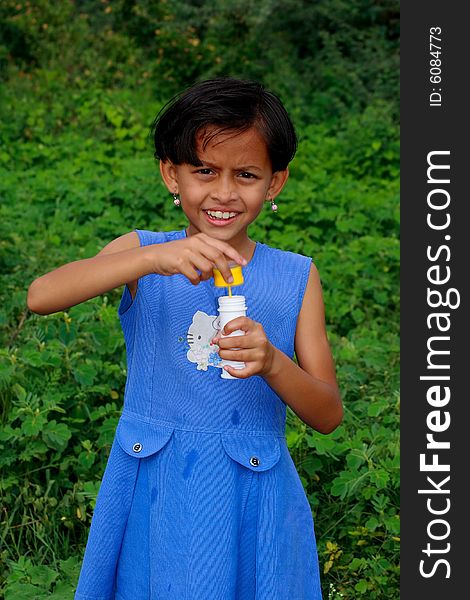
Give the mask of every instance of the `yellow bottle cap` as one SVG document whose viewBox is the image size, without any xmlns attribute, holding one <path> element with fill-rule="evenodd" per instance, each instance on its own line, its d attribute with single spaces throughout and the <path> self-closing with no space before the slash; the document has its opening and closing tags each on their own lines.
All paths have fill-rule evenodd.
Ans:
<svg viewBox="0 0 470 600">
<path fill-rule="evenodd" d="M 214 268 L 213 270 L 214 278 L 214 283 L 215 287 L 227 287 L 240 285 L 244 283 L 244 280 L 241 266 L 237 265 L 238 266 L 230 267 L 230 270 L 234 279 L 233 283 L 227 283 L 224 279 L 221 273 L 218 269 Z"/>
</svg>

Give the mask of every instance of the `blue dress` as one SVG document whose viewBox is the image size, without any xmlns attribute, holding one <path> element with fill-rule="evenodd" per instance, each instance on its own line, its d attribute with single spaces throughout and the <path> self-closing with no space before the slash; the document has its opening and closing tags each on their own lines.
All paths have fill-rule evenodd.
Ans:
<svg viewBox="0 0 470 600">
<path fill-rule="evenodd" d="M 285 435 L 286 405 L 261 376 L 229 380 L 221 378 L 220 358 L 209 343 L 216 333 L 217 297 L 228 294 L 226 288 L 215 288 L 212 278 L 195 286 L 182 274 L 170 276 L 150 274 L 140 277 L 134 301 L 126 285 L 118 311 L 125 339 L 128 370 L 123 409 L 96 503 L 76 593 L 75 600 L 321 600 L 318 560 L 311 508 L 287 446 Z M 243 268 L 244 284 L 233 289 L 233 293 L 246 296 L 247 316 L 262 324 L 268 339 L 288 356 L 293 358 L 295 329 L 309 273 L 311 258 L 257 242 L 252 260 Z M 142 246 L 185 238 L 185 229 L 168 232 L 137 231 Z"/>
</svg>

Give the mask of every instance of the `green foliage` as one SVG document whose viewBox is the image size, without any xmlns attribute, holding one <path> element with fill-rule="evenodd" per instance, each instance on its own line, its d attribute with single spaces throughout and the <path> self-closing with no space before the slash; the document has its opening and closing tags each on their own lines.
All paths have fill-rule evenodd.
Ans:
<svg viewBox="0 0 470 600">
<path fill-rule="evenodd" d="M 315 2 L 292 0 L 202 0 L 195 2 L 180 0 L 117 0 L 98 3 L 89 0 L 78 3 L 53 3 L 43 0 L 28 2 L 5 0 L 0 8 L 0 64 L 7 73 L 11 62 L 28 74 L 37 69 L 60 69 L 60 77 L 66 85 L 82 87 L 90 85 L 112 86 L 137 85 L 150 81 L 159 98 L 168 97 L 198 79 L 227 74 L 261 80 L 278 92 L 301 123 L 337 120 L 352 111 L 363 111 L 372 100 L 383 99 L 398 105 L 398 67 L 399 9 L 396 0 L 382 0 L 378 3 L 361 0 L 320 0 Z"/>
<path fill-rule="evenodd" d="M 78 557 L 71 557 L 66 560 L 59 560 L 55 569 L 42 565 L 35 565 L 27 558 L 22 557 L 16 562 L 8 561 L 11 567 L 11 571 L 6 581 L 5 600 L 23 600 L 27 598 L 31 600 L 41 600 L 45 599 L 58 600 L 73 600 L 76 581 L 79 573 L 80 563 Z"/>
<path fill-rule="evenodd" d="M 27 288 L 35 278 L 63 264 L 95 255 L 108 241 L 135 228 L 171 230 L 187 224 L 159 180 L 148 135 L 151 120 L 171 95 L 196 79 L 222 74 L 258 78 L 282 96 L 296 122 L 301 142 L 275 216 L 267 205 L 249 231 L 251 238 L 313 257 L 322 281 L 328 331 L 345 408 L 344 423 L 327 437 L 312 431 L 288 409 L 288 443 L 314 513 L 325 600 L 398 598 L 399 518 L 398 276 L 399 272 L 397 21 L 398 6 L 394 1 L 324 0 L 315 3 L 284 0 L 191 2 L 143 0 L 53 3 L 43 0 L 24 2 L 6 0 L 0 6 L 0 261 L 2 300 L 0 307 L 0 467 L 1 471 L 0 596 L 7 598 L 72 598 L 97 494 L 122 406 L 126 373 L 125 347 L 116 311 L 122 289 L 48 316 L 33 315 L 26 305 Z"/>
</svg>

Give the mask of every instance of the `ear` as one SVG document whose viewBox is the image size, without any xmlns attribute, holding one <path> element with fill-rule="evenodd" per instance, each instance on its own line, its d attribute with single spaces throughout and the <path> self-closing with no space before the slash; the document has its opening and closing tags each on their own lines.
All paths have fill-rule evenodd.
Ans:
<svg viewBox="0 0 470 600">
<path fill-rule="evenodd" d="M 170 193 L 178 193 L 178 183 L 177 172 L 175 167 L 172 162 L 168 160 L 164 162 L 160 160 L 160 172 L 163 180 Z"/>
<path fill-rule="evenodd" d="M 277 171 L 273 173 L 269 187 L 267 191 L 267 195 L 270 200 L 275 198 L 281 191 L 286 183 L 289 176 L 289 171 L 287 167 L 286 169 L 281 171 Z"/>
</svg>

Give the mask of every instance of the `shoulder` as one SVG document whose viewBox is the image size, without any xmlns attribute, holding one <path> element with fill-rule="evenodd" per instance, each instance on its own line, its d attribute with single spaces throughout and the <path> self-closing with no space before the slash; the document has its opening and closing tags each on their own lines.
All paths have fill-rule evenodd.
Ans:
<svg viewBox="0 0 470 600">
<path fill-rule="evenodd" d="M 135 231 L 131 231 L 120 236 L 114 239 L 105 246 L 99 251 L 97 255 L 109 254 L 131 249 L 140 246 L 139 237 Z"/>
<path fill-rule="evenodd" d="M 163 243 L 169 241 L 180 238 L 185 236 L 185 230 L 159 231 L 155 231 L 139 229 L 135 229 L 141 246 Z"/>
<path fill-rule="evenodd" d="M 299 253 L 278 248 L 259 242 L 258 243 L 263 246 L 270 260 L 272 260 L 273 264 L 277 264 L 281 265 L 285 268 L 307 270 L 312 262 L 312 258 Z"/>
<path fill-rule="evenodd" d="M 323 304 L 322 291 L 321 281 L 319 273 L 317 267 L 312 260 L 308 264 L 308 268 L 306 274 L 305 291 L 304 296 L 304 300 L 303 304 L 314 301 L 317 304 Z"/>
<path fill-rule="evenodd" d="M 305 344 L 308 345 L 309 341 L 316 337 L 326 337 L 325 316 L 325 312 L 322 287 L 319 273 L 316 265 L 312 262 L 309 266 L 306 276 L 306 280 L 304 288 L 301 294 L 299 316 L 298 315 L 296 341 L 301 337 L 305 338 Z"/>
<path fill-rule="evenodd" d="M 297 312 L 300 308 L 306 287 L 312 267 L 316 270 L 313 264 L 313 259 L 309 256 L 294 252 L 285 250 L 262 244 L 265 250 L 265 254 L 266 260 L 265 265 L 272 270 L 273 275 L 277 277 L 281 280 L 288 281 L 290 290 L 295 290 L 298 301 Z"/>
<path fill-rule="evenodd" d="M 137 247 L 166 242 L 177 238 L 182 235 L 184 236 L 184 231 L 155 231 L 140 229 L 135 229 L 116 238 L 107 244 L 98 254 L 99 255 L 119 252 L 124 250 L 128 250 Z"/>
</svg>

